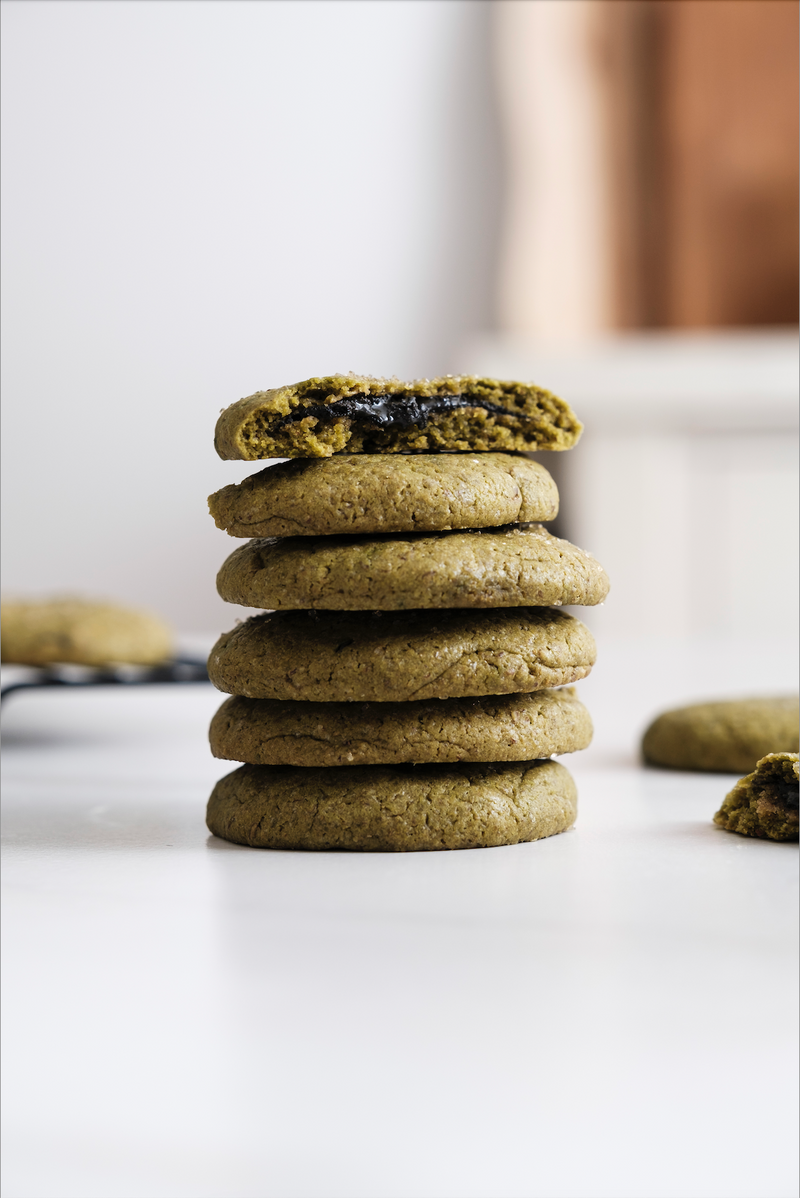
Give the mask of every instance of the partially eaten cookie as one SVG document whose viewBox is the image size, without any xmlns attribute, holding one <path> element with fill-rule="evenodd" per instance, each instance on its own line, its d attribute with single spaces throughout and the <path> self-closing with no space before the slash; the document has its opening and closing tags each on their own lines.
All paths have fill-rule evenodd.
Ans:
<svg viewBox="0 0 800 1198">
<path fill-rule="evenodd" d="M 349 374 L 314 378 L 289 386 L 258 392 L 234 403 L 223 411 L 216 424 L 215 448 L 222 459 L 253 460 L 286 457 L 324 458 L 343 453 L 391 454 L 421 452 L 445 452 L 567 450 L 576 443 L 583 428 L 568 404 L 553 394 L 532 384 L 472 376 L 448 376 L 409 383 Z"/>
<path fill-rule="evenodd" d="M 798 805 L 800 773 L 798 753 L 772 753 L 761 759 L 754 771 L 738 781 L 714 817 L 714 822 L 724 829 L 746 836 L 779 841 L 798 841 Z"/>
</svg>

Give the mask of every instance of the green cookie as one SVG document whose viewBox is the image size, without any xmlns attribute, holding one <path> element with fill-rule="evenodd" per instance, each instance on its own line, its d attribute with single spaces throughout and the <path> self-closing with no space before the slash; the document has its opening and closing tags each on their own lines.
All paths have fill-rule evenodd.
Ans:
<svg viewBox="0 0 800 1198">
<path fill-rule="evenodd" d="M 692 705 L 666 712 L 653 721 L 644 734 L 642 748 L 644 759 L 652 764 L 687 770 L 704 770 L 736 773 L 754 769 L 758 761 L 768 753 L 798 751 L 798 696 L 783 696 L 712 702 Z"/>
<path fill-rule="evenodd" d="M 218 527 L 237 537 L 269 537 L 439 531 L 554 519 L 558 511 L 558 494 L 552 478 L 542 466 L 526 457 L 509 454 L 406 454 L 402 455 L 350 454 L 324 459 L 295 459 L 270 466 L 238 484 L 229 485 L 209 497 L 209 507 Z"/>
<path fill-rule="evenodd" d="M 601 603 L 610 587 L 605 571 L 590 554 L 550 534 L 539 524 L 467 532 L 351 538 L 333 537 L 252 540 L 232 552 L 216 577 L 218 593 L 228 602 L 267 609 L 394 610 L 434 608 L 489 608 Z"/>
<path fill-rule="evenodd" d="M 798 841 L 798 798 L 800 791 L 798 780 L 800 776 L 797 753 L 776 753 L 768 755 L 758 762 L 755 771 L 740 780 L 726 797 L 721 808 L 714 817 L 714 822 L 724 829 L 746 836 L 779 841 Z"/>
<path fill-rule="evenodd" d="M 254 764 L 309 766 L 451 762 L 526 761 L 581 750 L 591 743 L 592 726 L 589 714 L 571 687 L 518 695 L 392 703 L 315 703 L 233 697 L 226 700 L 213 718 L 210 730 L 211 749 L 215 757 Z"/>
<path fill-rule="evenodd" d="M 349 374 L 315 378 L 293 385 L 255 393 L 224 409 L 216 425 L 215 446 L 220 458 L 246 460 L 286 457 L 326 457 L 343 452 L 390 453 L 445 451 L 519 451 L 572 448 L 583 428 L 566 402 L 535 385 L 469 376 L 451 376 L 408 383 Z"/>
<path fill-rule="evenodd" d="M 577 815 L 577 791 L 568 770 L 554 761 L 497 765 L 360 766 L 316 769 L 286 766 L 243 765 L 216 784 L 208 805 L 207 824 L 213 834 L 237 843 L 262 848 L 312 850 L 407 851 L 478 848 L 512 844 L 543 838 L 568 829 Z"/>
<path fill-rule="evenodd" d="M 493 610 L 433 610 L 384 613 L 289 611 L 254 616 L 220 637 L 208 660 L 209 677 L 217 688 L 227 693 L 257 698 L 327 702 L 378 701 L 385 702 L 531 692 L 575 682 L 589 674 L 596 657 L 595 641 L 585 625 L 561 610 L 522 607 Z"/>
</svg>

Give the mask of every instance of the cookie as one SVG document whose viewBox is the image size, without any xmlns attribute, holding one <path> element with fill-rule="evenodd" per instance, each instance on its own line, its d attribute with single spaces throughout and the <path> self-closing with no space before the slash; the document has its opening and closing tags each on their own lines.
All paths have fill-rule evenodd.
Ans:
<svg viewBox="0 0 800 1198">
<path fill-rule="evenodd" d="M 548 533 L 541 525 L 533 524 L 465 532 L 455 531 L 429 535 L 398 534 L 367 538 L 322 537 L 312 538 L 255 539 L 236 549 L 224 563 L 217 577 L 218 594 L 227 602 L 268 609 L 397 610 L 431 608 L 491 608 L 534 605 L 595 604 L 603 601 L 610 587 L 604 570 L 590 554 Z"/>
<path fill-rule="evenodd" d="M 251 764 L 313 766 L 408 763 L 526 761 L 585 749 L 591 742 L 592 726 L 588 711 L 570 688 L 507 696 L 386 703 L 316 703 L 235 697 L 226 700 L 213 718 L 210 729 L 211 751 L 217 757 Z"/>
<path fill-rule="evenodd" d="M 773 753 L 762 758 L 754 771 L 737 782 L 714 817 L 714 822 L 724 829 L 746 836 L 779 841 L 798 841 L 798 804 L 800 772 L 797 753 Z"/>
<path fill-rule="evenodd" d="M 34 601 L 7 601 L 2 604 L 2 662 L 41 665 L 52 663 L 75 663 L 98 666 L 114 663 L 154 664 L 170 658 L 174 652 L 172 632 L 159 618 L 144 611 L 131 610 L 108 603 L 98 603 L 68 597 L 57 599 Z"/>
<path fill-rule="evenodd" d="M 281 457 L 326 457 L 340 453 L 391 453 L 445 451 L 490 451 L 565 450 L 574 446 L 583 428 L 566 402 L 531 384 L 468 376 L 450 376 L 411 383 L 348 374 L 314 378 L 290 386 L 258 392 L 225 408 L 216 424 L 215 447 L 221 459 L 254 460 Z"/>
<path fill-rule="evenodd" d="M 214 835 L 242 844 L 260 848 L 314 850 L 399 851 L 461 849 L 507 845 L 546 837 L 568 829 L 577 815 L 577 793 L 571 774 L 555 761 L 499 765 L 354 766 L 335 769 L 244 765 L 217 782 L 207 808 L 207 826 Z"/>
<path fill-rule="evenodd" d="M 741 772 L 753 770 L 760 759 L 773 752 L 796 752 L 798 748 L 798 720 L 800 713 L 797 696 L 782 696 L 702 703 L 666 712 L 653 721 L 644 734 L 642 748 L 644 759 L 649 763 L 678 769 Z"/>
<path fill-rule="evenodd" d="M 394 613 L 369 613 L 288 611 L 252 617 L 221 636 L 209 656 L 208 667 L 210 680 L 223 692 L 251 697 L 321 702 L 360 701 L 399 702 L 421 699 L 506 694 L 530 692 L 571 683 L 588 675 L 597 655 L 594 639 L 584 624 L 566 613 L 544 607 L 478 611 L 413 611 Z"/>
<path fill-rule="evenodd" d="M 209 508 L 217 526 L 235 537 L 270 537 L 434 531 L 495 526 L 513 523 L 555 519 L 558 511 L 558 492 L 548 472 L 540 464 L 522 456 L 489 453 L 479 455 L 447 454 L 403 455 L 351 454 L 325 459 L 296 459 L 271 466 L 237 484 L 227 486 L 209 497 Z"/>
</svg>

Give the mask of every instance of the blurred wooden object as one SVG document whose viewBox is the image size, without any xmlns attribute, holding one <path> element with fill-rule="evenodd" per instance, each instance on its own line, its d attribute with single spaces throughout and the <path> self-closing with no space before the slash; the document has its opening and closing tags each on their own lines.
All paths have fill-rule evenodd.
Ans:
<svg viewBox="0 0 800 1198">
<path fill-rule="evenodd" d="M 603 5 L 605 65 L 612 163 L 617 261 L 617 323 L 622 326 L 717 326 L 797 323 L 798 314 L 798 5 L 789 0 L 609 0 Z"/>
<path fill-rule="evenodd" d="M 498 324 L 502 331 L 550 341 L 580 339 L 615 328 L 745 326 L 795 324 L 798 316 L 798 5 L 792 0 L 508 0 L 495 5 L 495 57 L 505 140 L 507 191 L 504 238 L 499 273 Z"/>
<path fill-rule="evenodd" d="M 570 399 L 588 428 L 576 451 L 546 456 L 562 492 L 561 533 L 599 556 L 613 580 L 609 604 L 584 616 L 599 631 L 708 637 L 713 634 L 747 637 L 764 625 L 788 638 L 796 636 L 798 562 L 797 340 L 793 332 L 735 327 L 790 325 L 798 319 L 798 103 L 797 4 L 790 0 L 513 0 L 495 5 L 497 63 L 508 160 L 508 191 L 497 333 L 464 347 L 458 370 L 535 380 Z"/>
<path fill-rule="evenodd" d="M 798 345 L 794 331 L 691 331 L 629 333 L 560 347 L 516 337 L 485 337 L 464 348 L 458 371 L 502 377 L 534 379 L 568 399 L 587 427 L 576 449 L 566 453 L 542 453 L 538 458 L 556 479 L 562 499 L 558 533 L 598 556 L 609 574 L 613 589 L 602 609 L 579 609 L 580 618 L 599 634 L 689 636 L 727 635 L 758 640 L 760 628 L 786 637 L 789 645 L 797 635 L 798 585 Z"/>
<path fill-rule="evenodd" d="M 597 65 L 600 0 L 498 0 L 494 7 L 494 57 L 503 139 L 505 188 L 502 236 L 498 274 L 498 325 L 505 331 L 551 341 L 593 336 L 613 326 L 613 255 L 609 232 L 609 179 L 605 112 Z"/>
</svg>

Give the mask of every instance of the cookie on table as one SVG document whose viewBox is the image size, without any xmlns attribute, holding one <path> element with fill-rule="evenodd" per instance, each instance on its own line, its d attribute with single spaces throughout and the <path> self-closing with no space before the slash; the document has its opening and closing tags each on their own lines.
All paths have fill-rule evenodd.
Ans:
<svg viewBox="0 0 800 1198">
<path fill-rule="evenodd" d="M 408 454 L 402 455 L 350 454 L 324 459 L 294 459 L 269 467 L 237 484 L 228 485 L 209 497 L 209 508 L 217 526 L 235 537 L 271 537 L 400 532 L 420 532 L 482 527 L 554 519 L 558 512 L 558 493 L 552 478 L 540 463 L 512 454 L 487 453 L 483 454 Z"/>
<path fill-rule="evenodd" d="M 127 609 L 116 605 L 66 597 L 36 601 L 4 601 L 2 611 L 2 662 L 36 665 L 70 663 L 98 666 L 117 663 L 155 664 L 170 658 L 174 652 L 172 631 L 159 617 L 144 611 Z"/>
<path fill-rule="evenodd" d="M 358 539 L 341 537 L 254 539 L 236 549 L 224 563 L 217 577 L 218 594 L 226 601 L 250 607 L 273 609 L 391 610 L 434 608 L 491 608 L 534 605 L 596 604 L 604 601 L 610 585 L 602 566 L 588 553 L 552 535 L 539 524 L 462 532 L 454 531 L 435 534 L 397 534 Z"/>
<path fill-rule="evenodd" d="M 779 841 L 798 841 L 798 805 L 800 770 L 797 753 L 770 753 L 759 761 L 754 771 L 737 782 L 714 817 L 714 822 L 723 829 L 746 836 Z"/>
<path fill-rule="evenodd" d="M 567 830 L 574 822 L 577 814 L 577 791 L 570 773 L 557 762 L 547 761 L 496 765 L 348 766 L 336 769 L 283 766 L 243 765 L 219 781 L 213 791 L 207 808 L 207 826 L 214 835 L 244 845 L 263 848 L 306 850 L 414 851 L 491 847 L 534 840 Z"/>
<path fill-rule="evenodd" d="M 527 692 L 570 684 L 588 675 L 596 658 L 595 642 L 587 627 L 569 614 L 548 607 L 490 610 L 440 610 L 393 612 L 275 612 L 252 617 L 220 637 L 208 658 L 209 678 L 220 691 L 249 697 L 318 702 L 363 701 L 389 702 Z"/>
<path fill-rule="evenodd" d="M 705 770 L 723 772 L 741 772 L 753 770 L 760 759 L 772 752 L 796 752 L 798 748 L 798 723 L 800 708 L 797 695 L 710 702 L 692 705 L 665 712 L 653 721 L 644 734 L 642 748 L 644 759 L 651 764 L 685 770 Z"/>
<path fill-rule="evenodd" d="M 583 428 L 566 402 L 535 385 L 470 376 L 449 376 L 410 383 L 348 374 L 314 378 L 289 386 L 258 392 L 227 407 L 216 422 L 215 447 L 221 459 L 251 460 L 286 457 L 326 457 L 340 453 L 394 453 L 444 451 L 497 451 L 566 450 L 575 445 Z"/>
<path fill-rule="evenodd" d="M 215 757 L 252 764 L 310 766 L 414 763 L 524 761 L 572 752 L 588 747 L 593 736 L 590 715 L 571 688 L 512 695 L 393 703 L 316 703 L 235 697 L 226 700 L 213 718 L 210 729 L 211 750 Z"/>
</svg>

